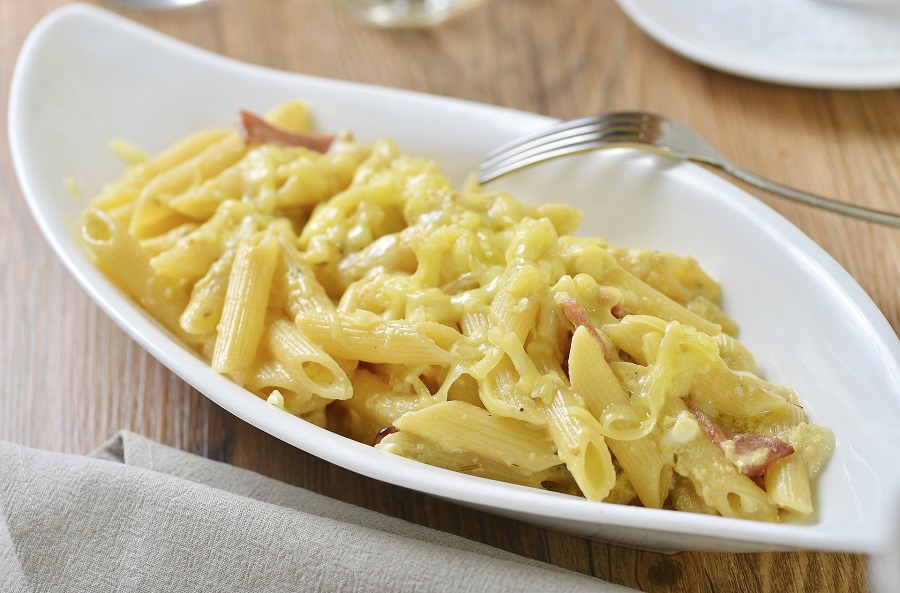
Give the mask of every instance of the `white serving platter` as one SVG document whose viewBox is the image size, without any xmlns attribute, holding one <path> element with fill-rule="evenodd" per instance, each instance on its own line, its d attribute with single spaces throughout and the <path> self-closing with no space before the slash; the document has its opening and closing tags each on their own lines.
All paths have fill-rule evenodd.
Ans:
<svg viewBox="0 0 900 593">
<path fill-rule="evenodd" d="M 96 269 L 76 242 L 71 225 L 86 202 L 74 198 L 65 182 L 73 178 L 88 197 L 123 170 L 106 148 L 111 137 L 125 138 L 152 152 L 198 128 L 227 126 L 238 108 L 263 111 L 285 100 L 302 99 L 310 103 L 322 130 L 352 129 L 360 141 L 392 136 L 404 152 L 434 157 L 456 182 L 461 182 L 490 148 L 552 122 L 541 116 L 462 101 L 275 71 L 235 62 L 176 41 L 98 8 L 75 4 L 52 13 L 37 26 L 24 45 L 14 74 L 9 111 L 10 146 L 23 193 L 43 234 L 80 284 L 113 320 L 162 363 L 222 407 L 255 426 L 322 459 L 373 478 L 549 528 L 625 545 L 660 550 L 750 551 L 799 548 L 869 553 L 885 549 L 897 524 L 894 502 L 900 499 L 900 342 L 885 318 L 856 282 L 814 242 L 764 204 L 703 168 L 629 150 L 613 150 L 547 164 L 497 182 L 525 201 L 568 201 L 587 211 L 583 233 L 596 234 L 621 245 L 649 247 L 693 255 L 723 284 L 726 310 L 742 324 L 741 340 L 751 349 L 768 379 L 796 387 L 814 422 L 833 427 L 838 444 L 817 488 L 818 515 L 808 521 L 780 525 L 607 504 L 466 476 L 393 456 L 326 431 L 277 410 L 209 369 L 206 362 L 189 352 Z"/>
</svg>

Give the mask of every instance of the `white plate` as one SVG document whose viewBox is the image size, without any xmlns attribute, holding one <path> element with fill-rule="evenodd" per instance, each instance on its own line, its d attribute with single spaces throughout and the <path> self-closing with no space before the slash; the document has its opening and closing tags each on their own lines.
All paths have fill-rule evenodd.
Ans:
<svg viewBox="0 0 900 593">
<path fill-rule="evenodd" d="M 663 45 L 689 59 L 729 73 L 765 81 L 798 86 L 839 89 L 864 89 L 900 87 L 900 5 L 884 6 L 852 6 L 835 1 L 821 0 L 618 0 L 620 7 L 644 31 Z"/>
<path fill-rule="evenodd" d="M 864 292 L 823 250 L 765 205 L 702 168 L 627 150 L 604 152 L 545 165 L 509 179 L 505 184 L 525 200 L 570 200 L 587 211 L 586 230 L 623 245 L 663 248 L 696 256 L 725 286 L 725 306 L 744 326 L 742 337 L 770 379 L 797 387 L 814 421 L 834 427 L 838 446 L 818 486 L 818 517 L 806 524 L 777 525 L 607 504 L 475 478 L 420 464 L 345 439 L 276 410 L 209 369 L 206 363 L 186 350 L 88 262 L 73 238 L 71 224 L 85 203 L 73 198 L 63 181 L 77 178 L 87 195 L 121 173 L 121 167 L 105 148 L 110 137 L 124 137 L 154 151 L 197 128 L 226 125 L 239 107 L 261 111 L 288 99 L 303 98 L 311 104 L 323 130 L 352 129 L 362 141 L 390 135 L 405 152 L 435 156 L 454 179 L 460 182 L 489 148 L 550 122 L 540 116 L 449 99 L 278 72 L 234 62 L 180 43 L 96 8 L 72 5 L 52 14 L 35 28 L 23 49 L 14 75 L 9 116 L 11 150 L 23 191 L 41 231 L 82 286 L 116 322 L 155 357 L 219 405 L 266 432 L 330 462 L 377 479 L 558 530 L 642 548 L 751 551 L 794 547 L 864 552 L 877 549 L 889 539 L 890 502 L 900 496 L 900 343 L 888 323 Z"/>
</svg>

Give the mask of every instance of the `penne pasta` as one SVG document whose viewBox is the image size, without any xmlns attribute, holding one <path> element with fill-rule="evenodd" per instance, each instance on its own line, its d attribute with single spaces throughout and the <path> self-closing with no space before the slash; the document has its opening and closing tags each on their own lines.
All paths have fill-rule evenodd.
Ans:
<svg viewBox="0 0 900 593">
<path fill-rule="evenodd" d="M 580 495 L 580 491 L 564 465 L 558 465 L 539 471 L 529 471 L 465 450 L 449 449 L 432 440 L 407 431 L 401 431 L 388 435 L 377 444 L 376 448 L 425 463 L 484 478 L 576 495 Z"/>
<path fill-rule="evenodd" d="M 390 453 L 475 476 L 584 497 L 593 501 L 769 521 L 814 513 L 814 479 L 833 449 L 833 435 L 807 418 L 794 391 L 763 379 L 751 353 L 735 337 L 739 326 L 720 307 L 722 288 L 689 256 L 611 245 L 602 239 L 575 235 L 583 214 L 566 204 L 526 205 L 504 191 L 485 192 L 474 181 L 458 192 L 432 160 L 402 155 L 391 140 L 356 143 L 349 134 L 312 135 L 310 110 L 300 101 L 272 108 L 265 120 L 241 111 L 236 129 L 200 132 L 149 158 L 119 142 L 118 151 L 132 163 L 121 178 L 104 189 L 80 218 L 82 239 L 104 271 L 155 318 L 223 374 L 275 408 Z"/>
<path fill-rule="evenodd" d="M 276 238 L 267 232 L 262 232 L 242 242 L 236 251 L 225 294 L 211 365 L 218 372 L 230 372 L 246 366 L 254 360 L 262 336 L 265 329 L 264 323 L 278 254 L 278 243 Z"/>
<path fill-rule="evenodd" d="M 615 439 L 616 430 L 604 427 L 606 442 L 627 476 L 636 494 L 644 505 L 653 508 L 662 508 L 671 488 L 673 470 L 671 460 L 662 454 L 659 442 L 661 431 L 657 427 L 641 439 Z M 585 327 L 579 327 L 574 333 L 568 361 L 573 390 L 583 398 L 589 411 L 597 418 L 603 418 L 607 409 L 611 406 L 625 407 L 629 405 L 629 395 L 605 359 L 598 342 Z"/>
<path fill-rule="evenodd" d="M 336 312 L 330 315 L 317 314 L 301 315 L 295 321 L 302 331 L 334 357 L 353 359 L 374 363 L 441 364 L 455 363 L 463 358 L 465 348 L 468 344 L 464 336 L 454 329 L 440 324 L 429 322 L 416 324 L 401 320 L 381 320 L 373 317 Z"/>
<path fill-rule="evenodd" d="M 179 327 L 178 318 L 187 301 L 187 293 L 179 284 L 155 272 L 150 263 L 149 256 L 137 240 L 130 235 L 107 214 L 100 210 L 91 208 L 85 211 L 81 218 L 82 239 L 106 272 L 136 300 L 171 331 L 189 344 L 195 341 Z"/>
<path fill-rule="evenodd" d="M 559 465 L 560 460 L 555 451 L 554 444 L 543 430 L 525 422 L 495 416 L 483 409 L 460 401 L 447 401 L 425 407 L 420 410 L 403 414 L 393 422 L 393 426 L 402 431 L 422 436 L 438 443 L 446 449 L 468 451 L 482 457 L 529 471 L 536 472 Z"/>
<path fill-rule="evenodd" d="M 238 135 L 232 132 L 225 135 L 186 160 L 159 173 L 143 187 L 135 202 L 135 211 L 129 227 L 129 232 L 136 237 L 143 238 L 155 234 L 155 230 L 167 225 L 169 220 L 177 219 L 177 212 L 169 206 L 170 200 L 191 188 L 192 186 L 218 174 L 241 158 L 247 148 Z"/>
<path fill-rule="evenodd" d="M 156 177 L 178 167 L 228 134 L 227 130 L 208 130 L 195 133 L 178 142 L 152 158 L 130 167 L 121 180 L 109 186 L 91 202 L 91 207 L 106 211 L 110 210 L 137 199 L 143 187 Z"/>
<path fill-rule="evenodd" d="M 352 394 L 350 379 L 341 367 L 319 346 L 311 340 L 293 323 L 281 314 L 269 313 L 265 321 L 265 328 L 261 340 L 262 344 L 299 384 L 307 391 L 322 398 L 334 400 L 349 399 Z"/>
</svg>

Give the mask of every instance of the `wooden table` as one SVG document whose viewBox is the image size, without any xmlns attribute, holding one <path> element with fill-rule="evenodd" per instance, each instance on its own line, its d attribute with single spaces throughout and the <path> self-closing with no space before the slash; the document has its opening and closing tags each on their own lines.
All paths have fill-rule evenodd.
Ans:
<svg viewBox="0 0 900 593">
<path fill-rule="evenodd" d="M 872 207 L 900 211 L 900 91 L 844 92 L 796 89 L 740 79 L 693 64 L 659 46 L 628 21 L 612 0 L 497 0 L 437 30 L 387 32 L 362 28 L 323 0 L 222 0 L 167 14 L 121 11 L 127 16 L 182 40 L 244 61 L 307 74 L 386 85 L 497 104 L 565 118 L 614 109 L 648 109 L 668 113 L 696 126 L 720 149 L 749 168 L 795 186 Z M 16 182 L 6 142 L 0 144 L 0 278 L 0 439 L 58 451 L 86 453 L 123 427 L 180 448 L 268 475 L 330 496 L 617 583 L 652 592 L 851 592 L 867 590 L 864 557 L 829 553 L 771 553 L 750 555 L 687 553 L 668 556 L 602 544 L 503 519 L 360 477 L 287 446 L 217 407 L 154 360 L 101 313 L 58 262 L 31 219 Z M 757 194 L 812 237 L 858 280 L 897 331 L 900 321 L 900 232 Z M 12 67 L 24 38 L 37 21 L 64 0 L 0 0 L 0 101 L 5 115 Z"/>
</svg>

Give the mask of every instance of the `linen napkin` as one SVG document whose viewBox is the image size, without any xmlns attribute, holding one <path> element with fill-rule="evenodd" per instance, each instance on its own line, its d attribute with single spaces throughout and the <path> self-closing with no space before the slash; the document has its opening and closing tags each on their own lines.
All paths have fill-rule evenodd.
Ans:
<svg viewBox="0 0 900 593">
<path fill-rule="evenodd" d="M 511 554 L 485 545 L 356 507 L 237 468 L 173 449 L 130 432 L 121 432 L 88 457 L 51 453 L 0 441 L 0 591 L 17 593 L 137 591 L 196 592 L 290 591 L 343 592 L 428 592 L 551 591 L 622 593 L 632 590 Z"/>
</svg>

